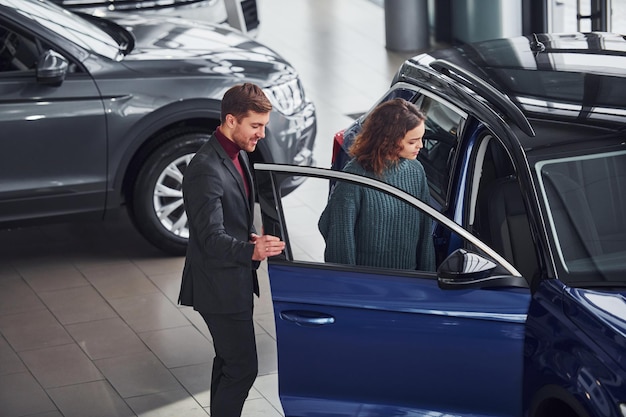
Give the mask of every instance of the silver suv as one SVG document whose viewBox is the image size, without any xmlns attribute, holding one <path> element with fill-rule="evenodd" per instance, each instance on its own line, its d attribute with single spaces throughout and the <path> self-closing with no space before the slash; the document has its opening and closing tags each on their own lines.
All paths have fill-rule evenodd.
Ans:
<svg viewBox="0 0 626 417">
<path fill-rule="evenodd" d="M 228 88 L 241 82 L 253 82 L 263 87 L 274 106 L 265 138 L 250 157 L 253 162 L 271 162 L 307 165 L 313 163 L 312 151 L 316 133 L 315 107 L 307 98 L 294 68 L 273 51 L 225 25 L 215 26 L 173 18 L 122 13 L 104 19 L 89 15 L 77 15 L 46 0 L 0 0 L 0 227 L 20 226 L 35 221 L 49 221 L 85 215 L 101 217 L 109 210 L 126 205 L 139 231 L 156 246 L 172 254 L 184 254 L 188 237 L 187 219 L 183 207 L 181 181 L 187 164 L 195 152 L 210 136 L 219 123 L 221 98 Z M 294 189 L 301 180 L 295 177 L 287 188 Z"/>
</svg>

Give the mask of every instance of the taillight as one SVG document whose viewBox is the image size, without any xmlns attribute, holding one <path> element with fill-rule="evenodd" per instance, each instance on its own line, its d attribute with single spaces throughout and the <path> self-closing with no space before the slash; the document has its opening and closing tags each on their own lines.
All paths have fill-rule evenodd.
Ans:
<svg viewBox="0 0 626 417">
<path fill-rule="evenodd" d="M 333 146 L 332 151 L 331 164 L 335 163 L 337 157 L 341 151 L 342 146 L 344 142 L 344 131 L 346 130 L 341 130 L 335 134 L 333 140 Z"/>
</svg>

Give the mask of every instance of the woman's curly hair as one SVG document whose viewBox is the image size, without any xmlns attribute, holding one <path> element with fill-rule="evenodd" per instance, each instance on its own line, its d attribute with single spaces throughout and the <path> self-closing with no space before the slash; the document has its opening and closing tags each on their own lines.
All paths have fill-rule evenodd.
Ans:
<svg viewBox="0 0 626 417">
<path fill-rule="evenodd" d="M 375 108 L 365 120 L 363 128 L 356 138 L 349 150 L 363 168 L 380 176 L 387 166 L 399 162 L 398 155 L 402 148 L 401 143 L 407 132 L 415 128 L 425 121 L 425 115 L 415 105 L 401 98 L 395 98 L 382 103 Z"/>
</svg>

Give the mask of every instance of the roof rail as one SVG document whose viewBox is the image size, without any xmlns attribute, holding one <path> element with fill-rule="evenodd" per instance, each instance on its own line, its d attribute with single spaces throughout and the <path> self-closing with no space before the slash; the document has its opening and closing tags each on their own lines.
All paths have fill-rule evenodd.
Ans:
<svg viewBox="0 0 626 417">
<path fill-rule="evenodd" d="M 530 136 L 535 137 L 535 132 L 527 118 L 516 104 L 507 96 L 473 74 L 465 70 L 461 67 L 446 60 L 439 59 L 431 62 L 429 65 L 438 72 L 449 77 L 484 96 L 494 103 L 499 110 L 508 115 L 523 132 Z"/>
</svg>

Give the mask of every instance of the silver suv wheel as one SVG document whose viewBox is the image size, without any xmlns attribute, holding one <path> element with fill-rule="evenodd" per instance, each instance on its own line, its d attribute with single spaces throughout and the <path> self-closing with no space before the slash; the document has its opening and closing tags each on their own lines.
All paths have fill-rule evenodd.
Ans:
<svg viewBox="0 0 626 417">
<path fill-rule="evenodd" d="M 132 219 L 143 236 L 155 246 L 170 254 L 177 255 L 185 255 L 189 234 L 189 228 L 183 202 L 182 183 L 185 170 L 198 149 L 210 139 L 210 134 L 187 128 L 182 128 L 168 132 L 161 137 L 156 139 L 162 144 L 154 150 L 141 166 L 134 185 L 129 206 Z"/>
<path fill-rule="evenodd" d="M 189 231 L 186 213 L 183 207 L 182 181 L 184 172 L 195 153 L 191 153 L 180 157 L 171 162 L 161 173 L 156 181 L 153 201 L 155 213 L 163 226 L 173 234 L 188 239 L 189 237 Z"/>
</svg>

